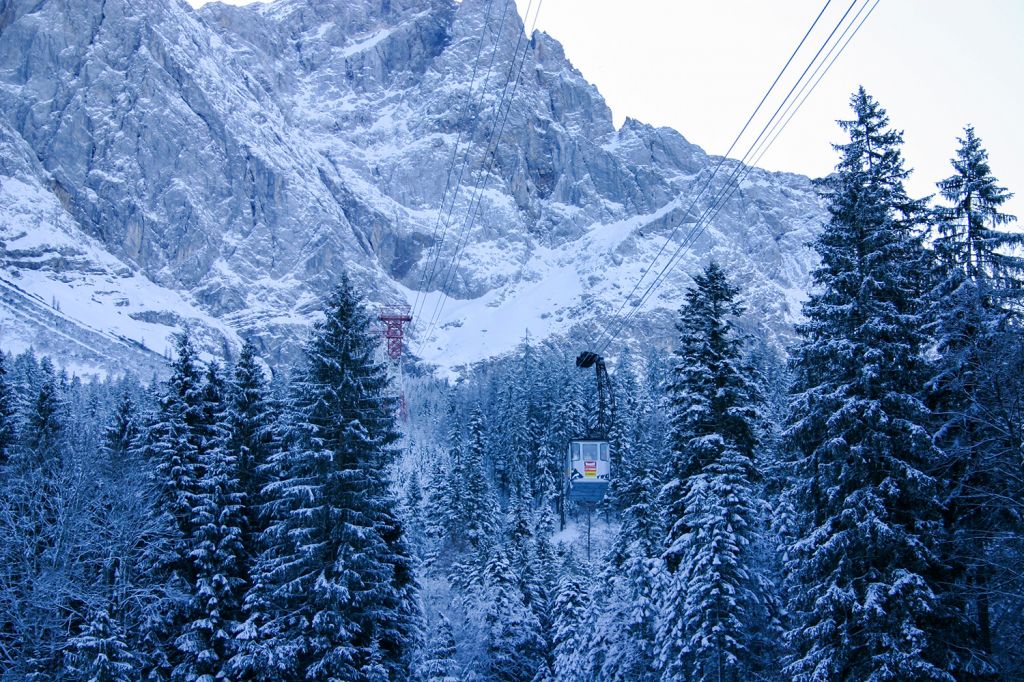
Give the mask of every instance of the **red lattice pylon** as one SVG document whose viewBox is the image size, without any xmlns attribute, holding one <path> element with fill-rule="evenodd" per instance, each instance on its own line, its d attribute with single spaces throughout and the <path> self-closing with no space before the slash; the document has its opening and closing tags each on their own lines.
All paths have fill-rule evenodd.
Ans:
<svg viewBox="0 0 1024 682">
<path fill-rule="evenodd" d="M 408 413 L 406 399 L 402 384 L 400 359 L 403 351 L 404 329 L 406 324 L 412 321 L 411 308 L 407 305 L 389 305 L 381 308 L 377 317 L 381 324 L 380 331 L 386 340 L 387 352 L 392 364 L 400 391 L 399 397 L 399 417 L 404 422 L 408 422 Z"/>
<path fill-rule="evenodd" d="M 382 323 L 382 331 L 387 343 L 387 352 L 391 360 L 397 362 L 401 357 L 403 348 L 404 330 L 405 324 L 412 321 L 411 310 L 410 306 L 402 305 L 400 306 L 386 306 L 381 308 L 377 319 Z"/>
</svg>

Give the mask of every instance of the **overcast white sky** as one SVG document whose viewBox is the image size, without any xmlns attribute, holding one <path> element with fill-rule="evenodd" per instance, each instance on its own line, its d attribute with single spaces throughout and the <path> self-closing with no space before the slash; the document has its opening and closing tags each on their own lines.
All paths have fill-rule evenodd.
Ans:
<svg viewBox="0 0 1024 682">
<path fill-rule="evenodd" d="M 935 181 L 950 174 L 949 162 L 965 123 L 972 123 L 989 151 L 993 172 L 1016 196 L 1008 208 L 1024 220 L 1024 136 L 1021 132 L 1024 104 L 1024 1 L 1015 0 L 883 0 L 759 165 L 818 177 L 832 170 L 837 158 L 829 143 L 842 140 L 835 119 L 848 117 L 848 96 L 861 83 L 888 111 L 893 125 L 905 131 L 904 157 L 915 172 L 908 187 L 916 195 L 933 194 Z M 613 110 L 618 125 L 627 115 L 650 124 L 671 126 L 712 154 L 723 154 L 823 5 L 825 0 L 714 0 L 533 0 L 528 27 L 539 2 L 543 1 L 536 27 L 561 41 L 572 63 L 599 88 Z M 851 1 L 832 0 L 816 31 L 788 71 L 795 79 Z M 760 122 L 732 155 L 741 156 L 764 122 Z M 524 14 L 531 0 L 515 0 Z M 780 96 L 790 87 L 791 82 L 779 82 Z M 765 106 L 769 116 L 778 100 Z"/>
</svg>

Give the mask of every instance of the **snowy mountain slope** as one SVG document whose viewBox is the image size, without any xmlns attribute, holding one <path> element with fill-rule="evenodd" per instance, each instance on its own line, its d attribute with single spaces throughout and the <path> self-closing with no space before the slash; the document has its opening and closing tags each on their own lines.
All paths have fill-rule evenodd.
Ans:
<svg viewBox="0 0 1024 682">
<path fill-rule="evenodd" d="M 212 4 L 196 12 L 179 0 L 0 0 L 0 117 L 40 169 L 14 169 L 9 179 L 44 188 L 62 209 L 57 223 L 44 202 L 0 206 L 8 234 L 32 224 L 33 229 L 88 235 L 94 259 L 110 258 L 154 288 L 137 300 L 136 319 L 158 320 L 175 295 L 186 313 L 234 344 L 238 334 L 259 338 L 270 359 L 286 359 L 297 347 L 322 295 L 345 269 L 376 300 L 421 301 L 426 290 L 423 318 L 414 328 L 413 351 L 447 367 L 507 350 L 529 329 L 536 338 L 563 331 L 572 320 L 603 319 L 620 304 L 678 221 L 692 220 L 708 206 L 704 196 L 686 216 L 690 194 L 718 162 L 675 132 L 629 121 L 617 131 L 600 93 L 568 62 L 558 42 L 545 34 L 527 37 L 512 4 L 482 0 L 286 0 L 240 7 Z M 781 331 L 791 322 L 814 260 L 804 245 L 821 222 L 822 210 L 806 177 L 755 171 L 647 306 L 651 314 L 676 307 L 694 264 L 712 255 L 726 263 L 743 280 L 753 307 Z M 62 309 L 69 322 L 140 341 L 144 331 L 119 332 L 106 305 Z M 86 265 L 73 260 L 41 273 L 40 292 L 65 277 L 84 277 Z M 0 268 L 6 281 L 27 272 L 6 246 Z M 13 346 L 24 333 L 5 323 L 0 345 Z M 508 68 L 517 46 L 526 57 L 520 79 Z M 452 192 L 464 158 L 467 162 L 458 194 Z M 160 331 L 146 343 L 162 352 Z M 515 91 L 507 115 L 501 94 Z M 439 303 L 442 286 L 452 299 Z"/>
<path fill-rule="evenodd" d="M 163 372 L 167 336 L 187 325 L 204 347 L 217 351 L 238 343 L 237 335 L 221 322 L 199 310 L 179 293 L 159 286 L 107 252 L 99 241 L 83 233 L 51 189 L 52 181 L 33 158 L 27 146 L 4 125 L 0 124 L 0 251 L 0 330 L 4 350 L 18 352 L 30 347 L 60 359 L 65 366 L 81 374 L 104 374 L 129 369 L 145 378 Z"/>
</svg>

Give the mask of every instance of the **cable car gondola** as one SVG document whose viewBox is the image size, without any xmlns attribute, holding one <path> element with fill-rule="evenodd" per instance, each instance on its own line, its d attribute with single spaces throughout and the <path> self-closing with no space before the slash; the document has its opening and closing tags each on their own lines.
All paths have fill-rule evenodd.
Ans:
<svg viewBox="0 0 1024 682">
<path fill-rule="evenodd" d="M 603 499 L 610 481 L 610 448 L 608 440 L 585 438 L 587 439 L 572 439 L 569 444 L 568 465 L 569 499 L 575 502 L 596 503 Z"/>
</svg>

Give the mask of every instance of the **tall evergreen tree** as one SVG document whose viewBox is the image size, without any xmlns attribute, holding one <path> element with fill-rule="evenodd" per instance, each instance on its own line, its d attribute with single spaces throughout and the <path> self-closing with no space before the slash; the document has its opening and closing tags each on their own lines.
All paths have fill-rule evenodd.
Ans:
<svg viewBox="0 0 1024 682">
<path fill-rule="evenodd" d="M 733 321 L 742 311 L 737 288 L 729 283 L 723 270 L 712 261 L 695 280 L 695 286 L 688 291 L 680 316 L 681 343 L 671 391 L 673 428 L 673 460 L 679 462 L 664 489 L 670 527 L 665 555 L 672 572 L 664 597 L 658 631 L 661 666 L 669 680 L 681 676 L 691 680 L 739 680 L 749 678 L 759 667 L 752 648 L 754 623 L 763 623 L 767 599 L 752 550 L 759 513 L 754 488 L 759 396 L 752 369 L 741 361 L 742 342 Z"/>
<path fill-rule="evenodd" d="M 270 577 L 266 572 L 275 549 L 267 532 L 273 513 L 273 497 L 265 492 L 276 476 L 277 467 L 270 459 L 280 445 L 278 434 L 283 430 L 279 402 L 272 394 L 259 361 L 255 344 L 248 339 L 243 345 L 235 366 L 233 378 L 228 392 L 226 449 L 229 461 L 233 461 L 241 516 L 241 575 L 246 586 L 235 644 L 235 653 L 230 662 L 231 678 L 238 680 L 279 680 L 282 664 L 274 653 L 272 642 L 278 624 Z"/>
<path fill-rule="evenodd" d="M 987 153 L 972 126 L 967 126 L 955 156 L 951 161 L 955 173 L 937 184 L 942 196 L 948 203 L 937 210 L 937 234 L 934 244 L 948 278 L 954 278 L 952 283 L 966 279 L 984 287 L 986 296 L 1008 295 L 1018 299 L 1024 295 L 1024 259 L 1012 252 L 1012 247 L 1024 245 L 1024 233 L 998 229 L 1014 221 L 1015 217 L 999 210 L 1013 196 L 991 173 Z"/>
<path fill-rule="evenodd" d="M 125 389 L 118 398 L 111 420 L 104 430 L 102 440 L 102 450 L 106 458 L 106 467 L 108 475 L 115 481 L 123 479 L 138 463 L 135 456 L 141 444 L 142 431 L 140 425 L 137 405 L 131 392 Z"/>
<path fill-rule="evenodd" d="M 184 681 L 199 680 L 211 682 L 231 676 L 227 665 L 235 652 L 234 632 L 242 616 L 242 599 L 248 576 L 243 538 L 244 517 L 238 472 L 233 454 L 227 447 L 225 386 L 217 366 L 212 363 L 208 368 L 202 392 L 203 407 L 201 464 L 202 473 L 191 522 L 195 533 L 189 554 L 195 576 L 182 630 L 175 643 L 182 657 L 172 677 Z"/>
<path fill-rule="evenodd" d="M 306 362 L 295 383 L 289 411 L 290 449 L 272 455 L 280 478 L 266 487 L 280 511 L 268 531 L 273 547 L 266 570 L 284 621 L 273 645 L 290 676 L 310 680 L 366 680 L 379 663 L 392 679 L 405 679 L 421 634 L 418 589 L 387 473 L 396 453 L 395 400 L 388 396 L 386 369 L 374 360 L 377 342 L 370 330 L 370 317 L 346 278 L 328 301 L 324 319 L 316 324 L 306 351 Z"/>
<path fill-rule="evenodd" d="M 261 510 L 263 504 L 262 491 L 268 480 L 268 461 L 273 448 L 273 429 L 276 419 L 276 409 L 269 395 L 269 388 L 257 355 L 257 347 L 248 339 L 243 345 L 237 361 L 227 399 L 227 449 L 234 461 L 245 518 L 243 542 L 252 556 L 258 554 L 258 538 L 265 528 L 264 515 Z"/>
<path fill-rule="evenodd" d="M 67 455 L 67 408 L 65 396 L 61 388 L 58 376 L 48 358 L 43 358 L 40 364 L 41 383 L 26 416 L 22 436 L 23 465 L 30 467 L 55 466 Z"/>
<path fill-rule="evenodd" d="M 907 176 L 900 151 L 901 134 L 889 128 L 885 111 L 861 88 L 851 97 L 854 119 L 840 122 L 850 141 L 836 147 L 842 156 L 835 173 L 823 182 L 830 220 L 814 244 L 822 263 L 812 274 L 820 293 L 812 295 L 803 310 L 808 322 L 800 328 L 802 339 L 795 353 L 795 385 L 788 438 L 795 451 L 796 499 L 803 517 L 791 558 L 792 573 L 799 586 L 792 609 L 796 622 L 789 636 L 794 651 L 787 673 L 797 682 L 816 680 L 950 680 L 937 630 L 939 607 L 935 592 L 936 558 L 933 541 L 940 529 L 935 481 L 926 473 L 938 456 L 926 428 L 929 416 L 920 398 L 924 381 L 922 321 L 923 252 L 916 226 L 921 203 L 909 200 L 902 183 Z"/>
<path fill-rule="evenodd" d="M 203 466 L 202 458 L 206 442 L 202 372 L 195 349 L 187 333 L 175 337 L 175 357 L 170 378 L 163 388 L 153 423 L 149 425 L 145 453 L 151 465 L 155 492 L 154 511 L 160 538 L 149 546 L 148 570 L 163 587 L 162 597 L 150 611 L 141 647 L 145 658 L 145 676 L 150 679 L 170 679 L 173 670 L 182 660 L 174 643 L 185 624 L 187 605 L 198 575 L 191 555 L 197 539 L 196 511 L 201 505 Z"/>
<path fill-rule="evenodd" d="M 1007 601 L 1002 595 L 1015 594 L 1022 584 L 1015 569 L 1001 562 L 1006 536 L 1021 538 L 1024 491 L 1018 477 L 1020 438 L 1014 438 L 1012 396 L 1024 389 L 1024 380 L 1007 362 L 1019 353 L 1024 339 L 1013 317 L 1020 313 L 1024 292 L 1024 259 L 1011 254 L 1012 247 L 1024 243 L 1024 234 L 999 230 L 1015 219 L 999 210 L 1012 195 L 992 177 L 986 153 L 972 127 L 968 127 L 952 162 L 955 173 L 938 184 L 947 205 L 936 210 L 938 229 L 935 245 L 939 268 L 939 281 L 932 293 L 933 326 L 938 357 L 929 395 L 937 426 L 936 441 L 946 455 L 937 470 L 941 474 L 948 542 L 943 551 L 950 570 L 946 598 L 961 616 L 951 646 L 960 658 L 964 674 L 993 674 L 992 600 Z M 1009 612 L 1020 612 L 1023 599 L 1011 599 L 1007 605 Z"/>
<path fill-rule="evenodd" d="M 405 493 L 402 502 L 402 515 L 408 543 L 415 555 L 419 557 L 423 557 L 426 538 L 426 526 L 424 518 L 423 502 L 424 498 L 422 486 L 418 470 L 413 470 L 405 487 Z"/>
<path fill-rule="evenodd" d="M 421 682 L 458 682 L 456 655 L 456 644 L 450 621 L 443 615 L 438 615 L 438 621 L 428 643 L 426 658 L 421 666 L 420 675 Z"/>
<path fill-rule="evenodd" d="M 188 579 L 192 576 L 188 554 L 194 533 L 193 511 L 198 505 L 202 472 L 201 457 L 205 441 L 204 426 L 205 419 L 202 374 L 196 351 L 187 332 L 175 337 L 175 358 L 172 364 L 172 374 L 164 388 L 154 423 L 150 426 L 146 454 L 154 466 L 156 487 L 158 491 L 157 514 L 163 518 L 174 548 L 164 560 L 170 562 L 168 569 Z"/>
<path fill-rule="evenodd" d="M 587 645 L 592 635 L 584 626 L 591 604 L 590 583 L 577 574 L 570 572 L 560 577 L 555 594 L 553 609 L 552 637 L 553 653 L 552 680 L 567 682 L 585 681 L 591 678 Z"/>
<path fill-rule="evenodd" d="M 497 501 L 489 481 L 485 464 L 486 445 L 484 416 L 481 409 L 478 405 L 470 414 L 468 439 L 459 473 L 462 480 L 462 491 L 464 495 L 460 521 L 468 544 L 473 551 L 480 552 L 493 543 L 497 533 L 498 524 L 493 512 L 497 507 Z"/>
<path fill-rule="evenodd" d="M 69 641 L 68 648 L 66 671 L 72 679 L 84 682 L 131 682 L 139 679 L 138 661 L 130 649 L 126 635 L 119 621 L 113 618 L 105 608 L 97 610 L 87 622 L 80 633 Z"/>
<path fill-rule="evenodd" d="M 513 569 L 503 547 L 497 547 L 493 553 L 487 567 L 487 595 L 489 602 L 484 616 L 488 629 L 487 643 L 489 675 L 497 682 L 530 682 L 534 677 L 542 659 L 541 642 L 538 632 L 538 623 L 533 613 L 525 604 Z"/>
<path fill-rule="evenodd" d="M 8 372 L 6 366 L 7 361 L 4 353 L 0 350 L 0 468 L 9 461 L 15 440 L 15 398 L 13 389 L 8 380 Z"/>
</svg>

